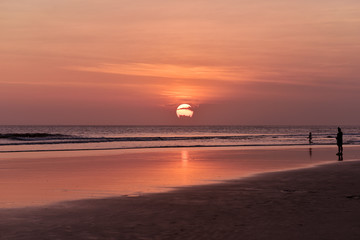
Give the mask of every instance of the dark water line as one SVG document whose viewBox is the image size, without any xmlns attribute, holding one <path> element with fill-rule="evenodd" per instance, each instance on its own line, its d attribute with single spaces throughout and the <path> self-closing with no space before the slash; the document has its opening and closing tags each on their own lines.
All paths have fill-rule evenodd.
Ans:
<svg viewBox="0 0 360 240">
<path fill-rule="evenodd" d="M 0 143 L 0 146 L 21 145 L 32 145 L 55 144 L 65 144 L 88 143 L 96 143 L 119 142 L 133 142 L 156 141 L 175 141 L 198 140 L 211 140 L 215 139 L 228 140 L 247 140 L 266 137 L 265 135 L 259 135 L 255 136 L 248 135 L 244 136 L 189 136 L 183 137 L 179 136 L 175 137 L 130 137 L 108 138 L 70 138 L 73 140 L 63 139 L 51 139 L 52 141 L 45 141 L 48 139 L 15 139 L 22 142 L 4 143 Z M 54 140 L 59 140 L 55 142 Z"/>
<path fill-rule="evenodd" d="M 180 148 L 209 148 L 232 147 L 275 147 L 308 146 L 308 147 L 315 146 L 335 146 L 332 144 L 327 144 L 323 143 L 323 144 L 319 143 L 321 144 L 315 144 L 311 145 L 305 144 L 268 144 L 266 145 L 262 144 L 240 145 L 192 145 L 170 146 L 155 146 L 133 147 L 126 147 L 104 148 L 94 148 L 88 149 L 90 148 L 76 149 L 50 149 L 28 150 L 16 150 L 0 151 L 0 153 L 10 153 L 43 152 L 59 152 L 82 151 L 88 151 L 111 150 L 120 150 L 143 149 L 164 149 L 175 148 L 173 149 Z M 352 144 L 350 145 L 354 145 L 356 144 Z"/>
<path fill-rule="evenodd" d="M 176 141 L 199 140 L 249 140 L 269 138 L 277 138 L 277 139 L 298 137 L 300 136 L 306 140 L 306 135 L 239 135 L 225 135 L 220 136 L 186 136 L 164 137 L 159 136 L 155 137 L 117 137 L 109 138 L 105 137 L 95 138 L 84 138 L 80 137 L 62 138 L 40 139 L 34 139 L 22 138 L 12 139 L 20 142 L 14 142 L 0 143 L 0 146 L 25 145 L 33 145 L 56 144 L 67 144 L 90 143 L 98 143 L 121 142 L 142 142 L 149 141 L 147 142 L 168 141 Z M 327 139 L 330 139 L 334 137 L 328 136 Z"/>
</svg>

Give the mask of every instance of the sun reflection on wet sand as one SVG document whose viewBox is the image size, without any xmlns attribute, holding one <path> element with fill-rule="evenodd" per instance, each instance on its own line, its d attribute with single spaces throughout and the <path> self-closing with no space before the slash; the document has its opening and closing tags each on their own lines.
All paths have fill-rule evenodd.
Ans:
<svg viewBox="0 0 360 240">
<path fill-rule="evenodd" d="M 61 157 L 61 153 L 55 153 L 52 157 L 38 153 L 38 158 L 18 158 L 1 159 L 0 164 L 0 188 L 2 192 L 0 199 L 0 207 L 12 207 L 38 205 L 61 201 L 88 198 L 96 198 L 166 191 L 174 187 L 188 185 L 204 184 L 229 179 L 234 179 L 261 172 L 282 170 L 309 166 L 323 162 L 334 161 L 334 155 L 332 149 L 313 149 L 314 153 L 310 159 L 309 149 L 303 148 L 301 149 L 266 150 L 241 150 L 229 149 L 225 150 L 197 149 L 177 149 L 145 151 L 136 151 L 130 152 L 120 151 L 115 155 L 109 155 L 107 151 L 101 156 L 98 151 L 97 156 L 69 156 Z"/>
<path fill-rule="evenodd" d="M 181 153 L 182 167 L 185 168 L 186 168 L 188 163 L 189 157 L 188 151 L 186 150 L 182 150 Z"/>
</svg>

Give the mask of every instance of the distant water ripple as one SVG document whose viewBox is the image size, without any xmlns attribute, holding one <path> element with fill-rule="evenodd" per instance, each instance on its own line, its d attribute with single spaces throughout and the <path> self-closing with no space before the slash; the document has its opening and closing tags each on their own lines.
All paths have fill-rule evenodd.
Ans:
<svg viewBox="0 0 360 240">
<path fill-rule="evenodd" d="M 309 144 L 307 137 L 310 131 L 312 133 L 314 145 L 324 145 L 335 144 L 336 126 L 241 126 L 126 126 L 2 126 L 0 129 L 0 152 L 46 151 L 92 150 L 97 149 L 125 149 L 148 148 L 187 147 L 261 146 L 288 146 L 305 145 Z M 360 127 L 356 126 L 343 128 L 345 144 L 360 144 Z"/>
</svg>

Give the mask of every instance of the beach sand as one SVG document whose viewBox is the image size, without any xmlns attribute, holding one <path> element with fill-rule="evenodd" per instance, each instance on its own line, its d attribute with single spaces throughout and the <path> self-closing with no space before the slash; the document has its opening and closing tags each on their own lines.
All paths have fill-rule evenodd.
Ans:
<svg viewBox="0 0 360 240">
<path fill-rule="evenodd" d="M 0 239 L 190 239 L 360 239 L 360 223 L 358 219 L 360 215 L 360 161 L 345 161 L 321 165 L 311 168 L 259 174 L 241 179 L 215 184 L 180 188 L 170 192 L 111 198 L 70 201 L 48 206 L 23 208 L 0 209 Z"/>
</svg>

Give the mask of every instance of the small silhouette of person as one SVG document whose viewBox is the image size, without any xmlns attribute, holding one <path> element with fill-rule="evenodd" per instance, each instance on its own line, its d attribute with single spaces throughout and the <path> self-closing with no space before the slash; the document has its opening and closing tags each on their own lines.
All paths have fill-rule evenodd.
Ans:
<svg viewBox="0 0 360 240">
<path fill-rule="evenodd" d="M 309 132 L 309 137 L 308 135 L 309 143 L 310 144 L 314 143 L 312 141 L 312 134 L 313 133 Z"/>
<path fill-rule="evenodd" d="M 343 134 L 340 127 L 338 127 L 338 132 L 336 138 L 338 148 L 338 152 L 337 155 L 342 155 L 343 153 Z"/>
</svg>

